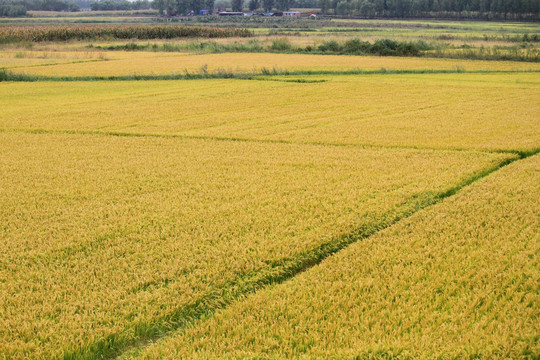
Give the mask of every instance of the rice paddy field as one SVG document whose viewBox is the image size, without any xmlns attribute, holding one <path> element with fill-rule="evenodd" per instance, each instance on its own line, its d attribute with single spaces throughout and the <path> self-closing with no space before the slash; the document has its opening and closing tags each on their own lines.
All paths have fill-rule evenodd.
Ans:
<svg viewBox="0 0 540 360">
<path fill-rule="evenodd" d="M 286 40 L 294 46 L 318 44 L 325 31 L 337 41 L 359 36 L 359 27 L 385 30 L 385 36 L 404 42 L 399 32 L 416 31 L 415 41 L 423 37 L 435 41 L 434 32 L 441 30 L 458 42 L 468 40 L 510 46 L 516 37 L 540 33 L 538 24 L 463 22 L 356 20 L 346 19 L 285 35 L 272 33 L 290 28 L 246 25 L 254 33 L 244 40 L 236 37 L 215 39 L 217 52 L 197 51 L 192 46 L 208 39 L 101 39 L 42 42 L 16 42 L 0 44 L 0 359 L 536 359 L 540 357 L 540 81 L 539 61 L 484 60 L 446 56 L 369 56 L 260 50 L 228 51 L 230 44 L 272 44 Z M 27 22 L 84 20 L 86 16 L 40 13 Z M 141 13 L 110 15 L 99 13 L 88 17 L 107 17 L 112 24 Z"/>
<path fill-rule="evenodd" d="M 539 101 L 540 78 L 536 72 L 503 74 L 378 74 L 359 76 L 315 76 L 322 82 L 308 83 L 288 82 L 286 77 L 269 77 L 251 80 L 217 79 L 174 81 L 61 82 L 5 83 L 0 91 L 3 111 L 0 115 L 0 127 L 6 130 L 107 133 L 133 135 L 172 136 L 235 139 L 259 141 L 365 146 L 533 152 L 538 150 L 540 140 Z"/>
<path fill-rule="evenodd" d="M 114 52 L 85 52 L 88 58 L 69 61 L 64 58 L 53 58 L 64 54 L 41 52 L 37 54 L 50 54 L 50 58 L 46 59 L 25 58 L 27 52 L 4 52 L 5 59 L 0 60 L 6 67 L 16 73 L 40 76 L 68 76 L 73 77 L 96 76 L 149 75 L 165 75 L 173 73 L 198 73 L 203 69 L 210 72 L 223 71 L 238 73 L 246 73 L 259 72 L 263 69 L 295 71 L 346 71 L 363 70 L 367 71 L 380 70 L 418 70 L 485 71 L 540 70 L 540 63 L 519 62 L 513 61 L 504 62 L 482 61 L 475 61 L 463 59 L 411 58 L 389 57 L 381 58 L 372 56 L 368 57 L 329 55 L 284 54 L 260 53 L 187 54 L 151 52 L 140 52 L 129 54 Z"/>
<path fill-rule="evenodd" d="M 540 350 L 538 343 L 538 262 L 540 221 L 537 201 L 539 193 L 538 176 L 540 157 L 536 156 L 513 164 L 474 184 L 455 196 L 424 210 L 366 240 L 355 244 L 288 282 L 268 288 L 218 313 L 211 319 L 182 333 L 155 344 L 133 357 L 144 359 L 209 358 L 372 358 L 535 358 Z"/>
</svg>

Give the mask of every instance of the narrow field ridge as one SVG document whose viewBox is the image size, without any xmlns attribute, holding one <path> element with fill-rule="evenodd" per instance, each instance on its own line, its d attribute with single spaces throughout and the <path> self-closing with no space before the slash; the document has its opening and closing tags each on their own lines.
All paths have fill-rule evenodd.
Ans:
<svg viewBox="0 0 540 360">
<path fill-rule="evenodd" d="M 403 149 L 418 150 L 441 151 L 471 152 L 515 154 L 523 158 L 534 155 L 540 151 L 540 147 L 529 151 L 523 151 L 503 149 L 488 149 L 448 148 L 434 148 L 417 146 L 389 145 L 356 144 L 327 142 L 319 142 L 267 139 L 242 138 L 232 137 L 221 137 L 197 135 L 170 134 L 125 132 L 113 131 L 72 130 L 29 129 L 4 129 L 0 128 L 0 133 L 4 132 L 36 134 L 61 134 L 84 135 L 127 137 L 171 138 L 222 141 L 277 144 L 291 144 L 321 146 L 350 147 L 354 148 L 377 149 Z"/>
<path fill-rule="evenodd" d="M 138 81 L 191 80 L 214 79 L 260 80 L 259 76 L 297 76 L 320 75 L 381 75 L 385 74 L 392 75 L 439 74 L 459 74 L 463 73 L 472 74 L 495 74 L 530 73 L 540 73 L 540 70 L 476 70 L 468 71 L 463 69 L 437 70 L 430 69 L 418 70 L 393 70 L 389 69 L 371 70 L 348 70 L 344 71 L 322 70 L 313 71 L 309 70 L 294 70 L 262 69 L 258 72 L 244 73 L 239 73 L 228 70 L 220 70 L 212 72 L 192 72 L 176 73 L 161 75 L 139 75 L 135 74 L 131 75 L 111 76 L 52 76 L 30 75 L 22 73 L 14 73 L 5 69 L 0 69 L 0 82 L 20 82 L 57 81 L 61 82 L 80 81 Z M 294 81 L 301 83 L 307 81 Z"/>
<path fill-rule="evenodd" d="M 47 63 L 43 64 L 23 65 L 13 66 L 9 67 L 10 70 L 20 68 L 29 68 L 44 67 L 57 65 L 76 64 L 85 63 L 100 62 L 109 61 L 111 60 L 103 59 L 85 59 L 83 60 L 76 60 L 65 62 Z M 2 70 L 0 67 L 0 71 Z"/>
</svg>

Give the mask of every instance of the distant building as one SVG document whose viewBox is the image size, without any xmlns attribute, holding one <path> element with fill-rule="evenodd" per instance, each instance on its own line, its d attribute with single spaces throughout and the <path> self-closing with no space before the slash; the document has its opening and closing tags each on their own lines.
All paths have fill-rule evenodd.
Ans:
<svg viewBox="0 0 540 360">
<path fill-rule="evenodd" d="M 301 15 L 300 11 L 284 11 L 283 14 L 284 17 L 300 17 Z"/>
</svg>

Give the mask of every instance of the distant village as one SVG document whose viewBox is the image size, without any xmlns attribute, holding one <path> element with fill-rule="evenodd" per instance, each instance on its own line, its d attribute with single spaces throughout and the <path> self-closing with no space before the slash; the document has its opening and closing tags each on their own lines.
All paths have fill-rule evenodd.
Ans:
<svg viewBox="0 0 540 360">
<path fill-rule="evenodd" d="M 266 12 L 238 12 L 221 10 L 217 10 L 213 13 L 219 16 L 253 16 L 286 17 L 300 17 L 301 13 L 300 11 Z M 199 15 L 210 15 L 210 10 L 200 10 Z M 316 14 L 309 14 L 309 16 L 316 16 Z M 195 14 L 190 14 L 193 15 Z"/>
</svg>

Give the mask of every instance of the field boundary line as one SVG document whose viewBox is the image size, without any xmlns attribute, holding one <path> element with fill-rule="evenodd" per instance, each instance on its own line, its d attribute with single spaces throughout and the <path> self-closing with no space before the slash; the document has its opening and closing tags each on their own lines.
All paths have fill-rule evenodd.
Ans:
<svg viewBox="0 0 540 360">
<path fill-rule="evenodd" d="M 458 147 L 454 148 L 438 148 L 415 146 L 391 145 L 360 144 L 346 143 L 324 142 L 297 141 L 273 139 L 261 139 L 230 137 L 220 137 L 212 136 L 180 134 L 136 133 L 116 131 L 74 130 L 34 129 L 28 129 L 16 128 L 10 129 L 0 128 L 0 133 L 20 133 L 33 134 L 82 135 L 124 137 L 128 137 L 176 139 L 186 139 L 203 140 L 227 142 L 242 142 L 268 144 L 301 145 L 342 147 L 349 148 L 376 149 L 397 149 L 416 150 L 435 151 L 458 152 L 494 153 L 511 154 L 515 154 L 519 156 L 529 156 L 540 152 L 540 147 L 529 150 L 501 149 L 485 149 L 463 148 Z"/>
<path fill-rule="evenodd" d="M 87 59 L 68 61 L 64 62 L 52 63 L 41 64 L 25 65 L 20 65 L 6 68 L 2 68 L 9 71 L 13 69 L 26 68 L 45 67 L 49 66 L 62 65 L 76 64 L 83 63 L 102 62 L 107 61 L 111 61 L 111 59 L 97 59 L 93 58 L 95 59 Z"/>
<path fill-rule="evenodd" d="M 210 72 L 206 70 L 203 65 L 200 71 L 191 73 L 187 70 L 176 73 L 157 75 L 139 75 L 135 74 L 127 75 L 95 76 L 97 75 L 77 76 L 55 76 L 33 75 L 29 74 L 12 72 L 8 69 L 4 68 L 0 68 L 0 82 L 74 82 L 97 81 L 155 81 L 188 80 L 223 79 L 250 80 L 265 80 L 264 77 L 270 78 L 276 76 L 322 76 L 326 75 L 333 76 L 392 75 L 469 74 L 508 74 L 531 73 L 540 73 L 540 70 L 528 69 L 530 70 L 481 70 L 447 69 L 393 70 L 389 69 L 369 70 L 356 69 L 339 71 L 333 70 L 283 70 L 275 68 L 271 69 L 261 68 L 259 72 L 234 72 L 230 70 L 220 69 Z"/>
</svg>

